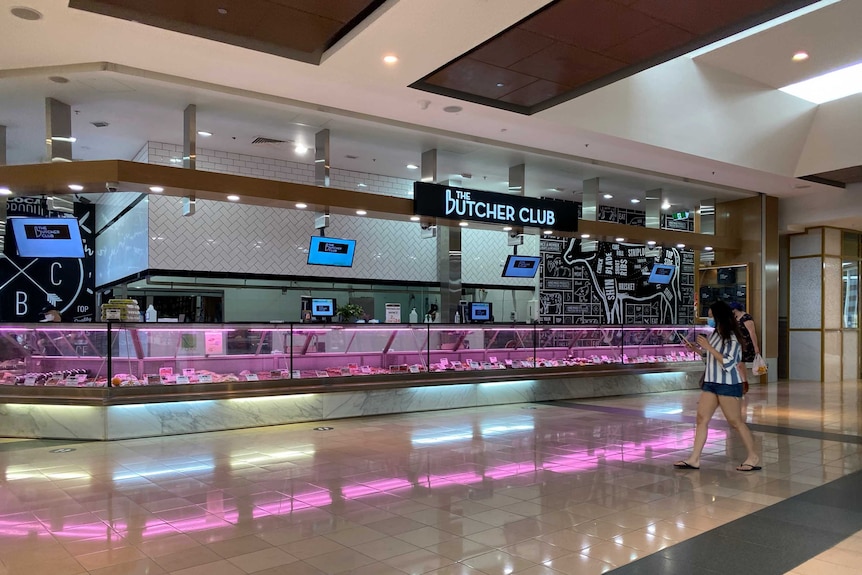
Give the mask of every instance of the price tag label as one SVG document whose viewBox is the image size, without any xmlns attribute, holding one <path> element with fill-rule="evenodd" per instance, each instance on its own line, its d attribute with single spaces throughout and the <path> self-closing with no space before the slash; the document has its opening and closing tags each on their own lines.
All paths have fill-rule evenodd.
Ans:
<svg viewBox="0 0 862 575">
<path fill-rule="evenodd" d="M 440 365 L 444 367 L 444 368 L 448 366 L 449 364 L 449 360 L 446 358 L 444 357 L 440 359 Z"/>
<path fill-rule="evenodd" d="M 176 384 L 189 384 L 190 380 L 189 376 L 185 376 L 185 375 L 181 376 L 179 374 L 176 378 Z"/>
<path fill-rule="evenodd" d="M 201 383 L 212 383 L 213 381 L 213 376 L 209 374 L 205 374 L 207 375 L 199 375 L 198 379 L 200 384 Z"/>
<path fill-rule="evenodd" d="M 77 376 L 68 376 L 65 380 L 65 385 L 68 386 L 76 386 L 78 385 L 78 381 Z"/>
<path fill-rule="evenodd" d="M 259 381 L 259 376 L 255 373 L 245 374 L 245 380 L 248 381 Z"/>
<path fill-rule="evenodd" d="M 162 382 L 160 375 L 150 374 L 146 376 L 146 381 L 148 385 L 160 385 Z"/>
<path fill-rule="evenodd" d="M 300 370 L 295 370 L 291 371 L 291 378 L 296 379 L 300 379 L 301 377 L 301 375 Z"/>
<path fill-rule="evenodd" d="M 329 376 L 328 372 L 324 371 L 319 371 L 319 370 L 315 372 L 317 377 L 329 377 Z"/>
<path fill-rule="evenodd" d="M 490 356 L 489 359 L 490 362 L 493 363 L 498 363 L 497 357 L 495 356 Z"/>
<path fill-rule="evenodd" d="M 36 377 L 25 377 L 23 385 L 28 386 L 35 386 L 36 381 Z"/>
<path fill-rule="evenodd" d="M 195 369 L 193 368 L 184 368 L 182 371 L 183 376 L 191 376 L 195 375 Z"/>
<path fill-rule="evenodd" d="M 409 366 L 409 372 L 412 373 L 419 373 L 420 371 L 419 366 L 414 365 L 410 365 L 412 366 Z"/>
<path fill-rule="evenodd" d="M 121 309 L 113 309 L 109 308 L 105 310 L 105 320 L 121 320 Z"/>
<path fill-rule="evenodd" d="M 371 368 L 368 366 L 362 366 L 360 369 L 361 373 L 366 375 L 371 374 Z"/>
</svg>

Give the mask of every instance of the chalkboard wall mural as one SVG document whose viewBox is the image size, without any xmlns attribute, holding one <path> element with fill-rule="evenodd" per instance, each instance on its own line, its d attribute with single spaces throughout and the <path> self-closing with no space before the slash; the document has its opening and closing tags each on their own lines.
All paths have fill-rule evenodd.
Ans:
<svg viewBox="0 0 862 575">
<path fill-rule="evenodd" d="M 584 325 L 637 325 L 688 324 L 694 322 L 694 257 L 692 252 L 666 247 L 650 247 L 634 244 L 588 241 L 564 238 L 541 239 L 540 248 L 542 267 L 540 274 L 540 310 L 542 323 Z M 676 265 L 676 269 L 668 285 L 650 284 L 648 278 L 655 263 Z"/>
</svg>

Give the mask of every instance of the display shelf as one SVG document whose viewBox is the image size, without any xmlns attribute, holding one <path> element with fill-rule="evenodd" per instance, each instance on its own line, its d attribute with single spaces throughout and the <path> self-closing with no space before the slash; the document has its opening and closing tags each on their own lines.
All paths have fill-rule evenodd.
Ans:
<svg viewBox="0 0 862 575">
<path fill-rule="evenodd" d="M 708 314 L 709 305 L 715 301 L 724 301 L 729 304 L 733 302 L 741 303 L 748 310 L 747 286 L 749 282 L 748 273 L 748 264 L 736 264 L 724 266 L 703 267 L 699 269 L 698 294 L 698 316 L 705 319 Z"/>
<path fill-rule="evenodd" d="M 268 380 L 284 386 L 296 385 L 297 380 L 327 380 L 344 377 L 394 376 L 440 372 L 485 372 L 520 369 L 573 368 L 598 365 L 661 364 L 695 361 L 699 358 L 684 347 L 684 339 L 693 340 L 700 328 L 692 326 L 550 326 L 539 324 L 335 324 L 310 327 L 306 324 L 145 324 L 113 323 L 47 327 L 37 324 L 0 327 L 0 343 L 3 347 L 2 382 L 7 386 L 104 388 L 134 386 L 156 386 L 171 394 L 169 388 L 181 385 L 241 384 Z"/>
</svg>

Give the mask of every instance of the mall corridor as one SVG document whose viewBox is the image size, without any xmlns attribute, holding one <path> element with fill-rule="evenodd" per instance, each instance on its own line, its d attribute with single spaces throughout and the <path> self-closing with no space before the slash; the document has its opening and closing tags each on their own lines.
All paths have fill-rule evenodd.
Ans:
<svg viewBox="0 0 862 575">
<path fill-rule="evenodd" d="M 540 575 L 605 573 L 858 574 L 862 560 L 862 454 L 860 381 L 826 384 L 799 382 L 753 386 L 744 408 L 763 460 L 763 471 L 743 473 L 734 470 L 744 456 L 741 443 L 716 415 L 699 471 L 678 471 L 671 466 L 691 449 L 696 391 L 537 404 L 523 404 L 341 420 L 202 434 L 108 442 L 0 440 L 0 575 L 144 575 L 339 574 Z"/>
</svg>

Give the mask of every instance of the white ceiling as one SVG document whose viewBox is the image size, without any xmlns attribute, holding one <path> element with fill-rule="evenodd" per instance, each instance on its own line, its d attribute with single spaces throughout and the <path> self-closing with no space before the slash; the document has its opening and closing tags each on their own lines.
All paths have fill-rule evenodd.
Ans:
<svg viewBox="0 0 862 575">
<path fill-rule="evenodd" d="M 602 188 L 623 198 L 660 186 L 680 206 L 708 197 L 730 198 L 757 191 L 783 197 L 834 190 L 816 184 L 800 188 L 796 173 L 817 108 L 772 89 L 780 83 L 862 58 L 862 43 L 854 33 L 862 2 L 846 0 L 697 58 L 695 62 L 682 58 L 530 117 L 414 90 L 406 86 L 545 5 L 548 0 L 391 0 L 336 45 L 317 66 L 68 8 L 65 0 L 0 0 L 0 123 L 8 126 L 9 163 L 41 162 L 44 155 L 44 97 L 57 97 L 74 107 L 75 158 L 133 157 L 146 141 L 182 141 L 182 111 L 188 103 L 198 105 L 198 126 L 215 134 L 198 146 L 265 156 L 290 157 L 292 151 L 249 145 L 255 136 L 312 142 L 313 134 L 323 127 L 331 129 L 333 166 L 414 179 L 404 165 L 417 162 L 422 151 L 435 147 L 441 150 L 441 177 L 467 172 L 474 176 L 463 185 L 494 181 L 482 188 L 503 190 L 511 164 L 527 163 L 528 192 L 538 195 L 560 186 L 570 195 L 584 179 L 601 176 Z M 812 56 L 803 69 L 788 64 L 800 38 L 809 38 Z M 13 17 L 8 9 L 23 2 L 45 15 L 41 21 L 27 22 Z M 397 66 L 386 66 L 380 59 L 389 52 L 401 57 Z M 55 84 L 46 79 L 54 74 L 70 78 L 69 84 Z M 453 115 L 442 110 L 452 104 L 464 109 Z M 89 123 L 106 120 L 111 125 L 97 130 Z M 694 110 L 704 92 L 713 99 Z"/>
</svg>

